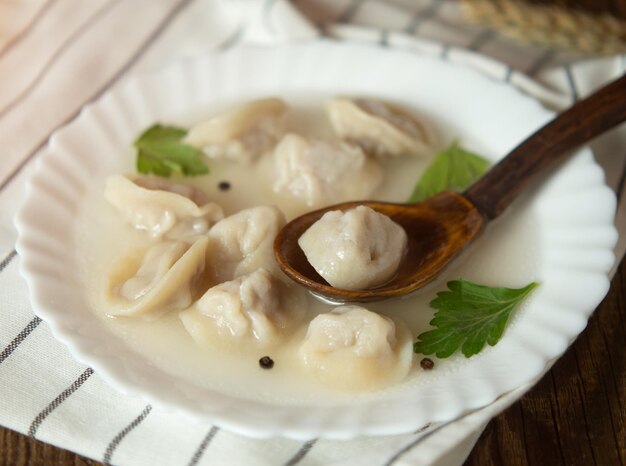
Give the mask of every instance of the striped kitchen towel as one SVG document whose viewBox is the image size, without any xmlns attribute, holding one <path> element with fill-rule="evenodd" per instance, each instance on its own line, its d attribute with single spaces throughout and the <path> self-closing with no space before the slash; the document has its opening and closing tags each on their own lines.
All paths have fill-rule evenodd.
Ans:
<svg viewBox="0 0 626 466">
<path fill-rule="evenodd" d="M 26 0 L 19 2 L 0 0 L 0 229 L 0 425 L 106 463 L 128 465 L 210 464 L 215 465 L 322 465 L 461 464 L 486 422 L 524 393 L 530 384 L 455 422 L 412 434 L 345 441 L 313 440 L 304 443 L 286 439 L 254 440 L 230 433 L 215 426 L 197 425 L 185 418 L 165 412 L 113 390 L 89 368 L 77 363 L 62 344 L 55 341 L 45 323 L 33 314 L 24 281 L 19 275 L 13 221 L 30 170 L 53 132 L 77 116 L 82 106 L 97 99 L 127 76 L 160 68 L 173 60 L 249 42 L 270 44 L 299 40 L 313 40 L 322 35 L 342 40 L 363 42 L 382 47 L 397 47 L 472 67 L 496 79 L 507 81 L 554 109 L 562 109 L 601 84 L 624 73 L 626 61 L 624 56 L 596 58 L 534 46 L 523 46 L 462 18 L 457 2 L 450 0 L 179 0 Z M 623 131 L 614 131 L 592 145 L 598 160 L 605 168 L 608 182 L 623 199 L 626 136 Z M 626 232 L 626 209 L 621 201 L 616 225 Z M 618 243 L 617 258 L 622 258 L 626 243 Z"/>
</svg>

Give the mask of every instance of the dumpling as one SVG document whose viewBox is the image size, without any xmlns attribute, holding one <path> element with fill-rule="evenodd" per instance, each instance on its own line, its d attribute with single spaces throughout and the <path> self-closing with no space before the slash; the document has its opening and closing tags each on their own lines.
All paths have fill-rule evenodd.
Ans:
<svg viewBox="0 0 626 466">
<path fill-rule="evenodd" d="M 192 201 L 198 206 L 206 204 L 210 201 L 205 194 L 199 189 L 193 186 L 182 184 L 178 184 L 172 183 L 162 177 L 156 176 L 132 176 L 128 178 L 138 186 L 146 189 L 156 191 L 164 191 L 182 196 Z"/>
<path fill-rule="evenodd" d="M 253 272 L 262 267 L 266 268 L 271 271 L 277 266 L 274 259 L 273 242 L 278 232 L 285 223 L 285 217 L 279 209 L 273 206 L 259 206 L 243 210 L 222 220 L 213 226 L 208 234 L 209 244 L 207 248 L 207 257 L 209 274 L 216 284 L 225 281 Z"/>
<path fill-rule="evenodd" d="M 283 192 L 299 199 L 311 207 L 361 198 L 367 198 L 379 185 L 384 174 L 378 163 L 368 158 L 358 146 L 342 142 L 329 142 L 317 140 L 308 140 L 296 134 L 291 133 L 284 136 L 274 151 L 275 181 L 273 187 L 275 192 Z"/>
<path fill-rule="evenodd" d="M 388 217 L 364 205 L 347 211 L 331 211 L 326 213 L 299 237 L 298 243 L 310 264 L 333 287 L 350 290 L 359 290 L 371 288 L 386 282 L 394 276 L 406 251 L 407 243 L 407 235 L 403 228 Z"/>
<path fill-rule="evenodd" d="M 206 344 L 214 340 L 216 334 L 237 341 L 251 338 L 264 345 L 274 344 L 284 336 L 284 330 L 293 326 L 300 321 L 305 310 L 305 301 L 301 290 L 287 284 L 276 278 L 265 269 L 260 269 L 250 274 L 242 276 L 234 280 L 225 282 L 211 288 L 190 308 L 180 313 L 180 317 L 186 329 L 197 342 Z"/>
<path fill-rule="evenodd" d="M 107 290 L 111 309 L 109 316 L 146 316 L 154 318 L 170 310 L 186 309 L 193 301 L 203 278 L 208 238 L 200 237 L 191 244 L 181 241 L 165 241 L 157 243 L 144 253 L 133 254 L 122 259 L 110 274 Z"/>
<path fill-rule="evenodd" d="M 406 326 L 359 306 L 347 305 L 338 307 L 327 313 L 320 314 L 311 321 L 304 341 L 299 350 L 299 355 L 306 369 L 324 384 L 337 388 L 356 390 L 372 389 L 390 385 L 403 379 L 410 370 L 412 362 L 412 335 Z"/>
<path fill-rule="evenodd" d="M 104 195 L 105 199 L 115 207 L 121 213 L 125 220 L 136 228 L 147 231 L 150 235 L 156 238 L 163 237 L 177 239 L 189 237 L 206 233 L 213 224 L 222 219 L 224 215 L 221 207 L 215 203 L 209 202 L 204 193 L 194 187 L 172 183 L 155 177 L 128 177 L 121 175 L 113 175 L 106 180 Z"/>
<path fill-rule="evenodd" d="M 334 131 L 342 138 L 359 145 L 367 153 L 379 156 L 394 156 L 407 155 L 430 156 L 436 148 L 436 137 L 428 125 L 406 111 L 396 106 L 375 99 L 359 99 L 335 98 L 327 102 L 326 111 Z"/>
<path fill-rule="evenodd" d="M 198 124 L 191 128 L 186 137 L 185 142 L 201 149 L 209 158 L 224 159 L 248 163 L 252 161 L 275 144 L 282 132 L 282 127 L 280 118 L 287 109 L 285 102 L 277 98 L 269 98 L 252 101 Z"/>
</svg>

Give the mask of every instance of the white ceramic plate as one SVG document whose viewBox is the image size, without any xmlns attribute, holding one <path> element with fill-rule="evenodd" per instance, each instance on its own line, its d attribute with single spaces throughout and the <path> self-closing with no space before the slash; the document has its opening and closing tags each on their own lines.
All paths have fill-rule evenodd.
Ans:
<svg viewBox="0 0 626 466">
<path fill-rule="evenodd" d="M 608 291 L 607 273 L 613 262 L 613 248 L 617 235 L 612 223 L 616 202 L 589 150 L 580 150 L 532 199 L 530 207 L 535 215 L 541 260 L 536 273 L 542 284 L 497 346 L 457 366 L 444 377 L 435 378 L 399 395 L 366 398 L 363 402 L 322 407 L 310 405 L 285 406 L 241 399 L 202 389 L 157 369 L 138 354 L 129 352 L 88 309 L 76 257 L 75 220 L 81 201 L 97 179 L 127 169 L 130 143 L 142 129 L 157 121 L 171 121 L 229 102 L 270 95 L 310 95 L 365 94 L 402 102 L 421 109 L 450 135 L 456 135 L 472 147 L 496 159 L 553 116 L 534 101 L 505 83 L 497 82 L 471 70 L 409 52 L 374 47 L 318 42 L 273 48 L 242 48 L 181 62 L 158 73 L 127 80 L 88 108 L 52 138 L 49 151 L 42 157 L 28 185 L 25 202 L 16 221 L 19 232 L 18 251 L 21 257 L 21 270 L 28 283 L 34 311 L 49 324 L 56 338 L 65 343 L 79 361 L 86 363 L 111 384 L 129 394 L 140 395 L 152 404 L 177 410 L 243 434 L 259 437 L 279 435 L 300 439 L 321 436 L 329 438 L 406 433 L 430 422 L 444 421 L 484 405 L 539 375 L 549 362 L 563 353 L 571 340 L 586 326 L 587 318 Z"/>
</svg>

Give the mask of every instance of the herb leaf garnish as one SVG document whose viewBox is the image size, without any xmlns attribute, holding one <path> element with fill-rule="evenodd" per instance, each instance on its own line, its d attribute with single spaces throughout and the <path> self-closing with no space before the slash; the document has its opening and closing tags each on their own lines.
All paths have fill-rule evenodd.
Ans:
<svg viewBox="0 0 626 466">
<path fill-rule="evenodd" d="M 435 328 L 419 335 L 414 347 L 414 352 L 429 355 L 434 353 L 438 358 L 448 358 L 460 347 L 463 354 L 468 358 L 481 351 L 486 344 L 493 346 L 499 341 L 512 311 L 538 284 L 534 282 L 520 289 L 496 288 L 480 285 L 461 279 L 446 283 L 449 291 L 439 292 L 437 296 L 430 304 L 437 311 L 430 323 Z"/>
<path fill-rule="evenodd" d="M 153 173 L 159 176 L 168 177 L 173 173 L 189 176 L 201 175 L 208 173 L 208 168 L 202 159 L 202 154 L 197 148 L 181 142 L 187 132 L 183 129 L 171 126 L 164 126 L 157 124 L 144 131 L 134 143 L 137 150 L 137 171 L 144 174 Z"/>
<path fill-rule="evenodd" d="M 460 191 L 468 187 L 488 169 L 489 162 L 483 158 L 460 147 L 458 141 L 454 141 L 451 146 L 438 153 L 417 184 L 407 202 L 419 202 L 434 195 L 446 190 Z"/>
</svg>

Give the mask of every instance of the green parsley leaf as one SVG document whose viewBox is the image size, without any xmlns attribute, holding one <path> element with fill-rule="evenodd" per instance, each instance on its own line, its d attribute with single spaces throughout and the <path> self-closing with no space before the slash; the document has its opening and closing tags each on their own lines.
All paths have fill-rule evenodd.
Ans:
<svg viewBox="0 0 626 466">
<path fill-rule="evenodd" d="M 468 187 L 486 171 L 489 165 L 488 161 L 478 155 L 465 150 L 458 145 L 458 141 L 454 141 L 451 146 L 438 153 L 417 184 L 407 202 L 419 202 L 434 195 L 446 190 L 460 191 Z"/>
<path fill-rule="evenodd" d="M 437 296 L 430 304 L 437 311 L 430 323 L 435 328 L 419 335 L 413 351 L 427 355 L 435 353 L 438 358 L 448 358 L 460 347 L 463 354 L 468 358 L 481 351 L 487 342 L 492 347 L 499 341 L 512 311 L 538 284 L 534 282 L 520 289 L 496 288 L 480 285 L 462 279 L 446 283 L 449 291 L 439 292 Z"/>
<path fill-rule="evenodd" d="M 137 150 L 137 171 L 144 174 L 153 173 L 159 176 L 168 177 L 173 173 L 189 176 L 201 175 L 208 173 L 208 168 L 202 159 L 202 154 L 197 148 L 181 142 L 187 132 L 183 129 L 175 127 L 156 124 L 149 128 L 135 141 L 134 145 Z"/>
</svg>

